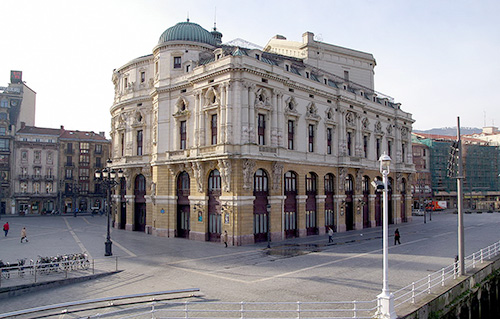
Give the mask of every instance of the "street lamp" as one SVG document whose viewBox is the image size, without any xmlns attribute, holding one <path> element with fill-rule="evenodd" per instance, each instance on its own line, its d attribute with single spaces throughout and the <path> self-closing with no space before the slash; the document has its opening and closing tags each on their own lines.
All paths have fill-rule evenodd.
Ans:
<svg viewBox="0 0 500 319">
<path fill-rule="evenodd" d="M 106 199 L 107 203 L 106 205 L 107 227 L 107 235 L 105 243 L 105 256 L 112 256 L 112 242 L 110 238 L 110 223 L 111 201 L 111 189 L 119 184 L 120 179 L 123 177 L 123 172 L 121 168 L 117 171 L 109 167 L 112 162 L 109 158 L 107 162 L 107 167 L 101 170 L 95 170 L 95 181 L 103 186 L 106 190 Z"/>
<path fill-rule="evenodd" d="M 379 318 L 390 319 L 395 319 L 396 315 L 394 307 L 394 296 L 389 292 L 388 283 L 388 177 L 390 169 L 391 158 L 384 152 L 379 159 L 380 163 L 380 171 L 383 177 L 384 190 L 383 193 L 383 286 L 382 293 L 378 295 L 378 310 L 377 314 Z"/>
<path fill-rule="evenodd" d="M 267 219 L 267 248 L 271 248 L 270 245 L 270 225 L 269 223 L 270 221 L 271 205 L 269 204 L 266 205 Z"/>
</svg>

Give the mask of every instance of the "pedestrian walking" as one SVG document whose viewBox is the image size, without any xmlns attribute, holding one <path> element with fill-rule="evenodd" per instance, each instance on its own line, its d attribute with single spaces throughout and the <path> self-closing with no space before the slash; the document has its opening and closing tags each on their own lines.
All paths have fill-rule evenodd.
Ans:
<svg viewBox="0 0 500 319">
<path fill-rule="evenodd" d="M 4 234 L 5 232 L 5 237 L 7 236 L 9 231 L 10 227 L 8 222 L 6 222 L 3 226 Z"/>
<path fill-rule="evenodd" d="M 24 226 L 21 231 L 21 243 L 23 242 L 23 238 L 26 242 L 28 242 L 26 229 Z"/>
<path fill-rule="evenodd" d="M 225 245 L 225 248 L 229 247 L 228 246 L 227 241 L 228 243 L 228 235 L 227 231 L 224 231 L 224 234 L 222 236 L 222 240 Z"/>
<path fill-rule="evenodd" d="M 329 243 L 333 242 L 333 231 L 331 227 L 328 227 L 328 233 L 329 239 Z"/>
<path fill-rule="evenodd" d="M 401 244 L 400 239 L 400 234 L 398 229 L 396 229 L 394 235 L 394 245 L 399 244 Z"/>
</svg>

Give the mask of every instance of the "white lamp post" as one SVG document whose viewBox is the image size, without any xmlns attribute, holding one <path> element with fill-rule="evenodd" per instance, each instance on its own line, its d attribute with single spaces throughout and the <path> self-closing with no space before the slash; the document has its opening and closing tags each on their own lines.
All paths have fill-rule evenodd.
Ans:
<svg viewBox="0 0 500 319">
<path fill-rule="evenodd" d="M 383 193 L 383 286 L 382 293 L 378 297 L 378 313 L 377 311 L 378 318 L 391 319 L 396 319 L 396 314 L 394 308 L 394 296 L 389 292 L 388 283 L 388 177 L 390 169 L 391 158 L 384 152 L 379 159 L 380 163 L 380 171 L 383 177 L 384 190 Z"/>
</svg>

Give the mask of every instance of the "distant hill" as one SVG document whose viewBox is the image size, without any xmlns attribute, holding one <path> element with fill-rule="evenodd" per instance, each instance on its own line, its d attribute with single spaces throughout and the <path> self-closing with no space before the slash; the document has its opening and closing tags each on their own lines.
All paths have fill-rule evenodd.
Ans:
<svg viewBox="0 0 500 319">
<path fill-rule="evenodd" d="M 438 135 L 455 136 L 457 135 L 457 128 L 455 127 L 446 127 L 442 128 L 435 128 L 427 130 L 413 130 L 413 132 L 418 133 L 434 134 Z M 483 129 L 479 128 L 461 127 L 461 135 L 467 135 L 477 133 L 481 133 Z"/>
</svg>

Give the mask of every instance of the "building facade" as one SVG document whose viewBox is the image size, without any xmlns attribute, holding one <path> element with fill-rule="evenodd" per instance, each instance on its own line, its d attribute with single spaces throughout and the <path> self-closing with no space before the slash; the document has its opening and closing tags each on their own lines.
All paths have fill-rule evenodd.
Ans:
<svg viewBox="0 0 500 319">
<path fill-rule="evenodd" d="M 469 211 L 490 211 L 500 209 L 500 149 L 496 146 L 489 145 L 489 142 L 480 139 L 463 136 L 461 138 L 462 142 L 463 184 L 464 208 Z M 448 165 L 452 144 L 456 141 L 456 137 L 452 136 L 418 133 L 414 133 L 417 143 L 421 143 L 428 146 L 430 155 L 429 160 L 429 165 L 431 177 L 432 200 L 439 201 L 447 201 L 447 208 L 457 208 L 457 183 L 455 175 L 451 174 Z"/>
<path fill-rule="evenodd" d="M 25 126 L 23 122 L 20 127 L 15 136 L 13 160 L 18 165 L 13 165 L 13 189 L 12 200 L 13 198 L 16 213 L 24 215 L 33 214 L 45 214 L 50 213 L 57 209 L 58 191 L 58 185 L 59 149 L 58 140 L 60 133 L 59 129 L 42 128 L 31 126 Z"/>
<path fill-rule="evenodd" d="M 60 189 L 59 196 L 59 211 L 67 213 L 74 212 L 77 208 L 79 212 L 104 211 L 106 192 L 101 188 L 100 184 L 94 181 L 94 172 L 104 168 L 110 155 L 110 147 L 111 141 L 106 139 L 103 132 L 97 133 L 86 131 L 80 131 L 66 130 L 61 126 L 61 133 L 59 137 L 59 185 Z"/>
<path fill-rule="evenodd" d="M 432 200 L 433 195 L 432 188 L 432 182 L 430 164 L 430 153 L 429 146 L 423 143 L 419 142 L 419 140 L 415 138 L 412 143 L 413 162 L 415 166 L 415 173 L 411 182 L 413 201 L 413 209 L 422 210 L 428 202 Z"/>
<path fill-rule="evenodd" d="M 113 168 L 122 168 L 126 174 L 115 194 L 114 217 L 116 227 L 145 232 L 160 236 L 175 236 L 198 240 L 218 241 L 226 230 L 233 246 L 267 240 L 268 233 L 271 240 L 325 233 L 329 226 L 336 231 L 345 231 L 382 225 L 381 194 L 374 191 L 369 184 L 375 179 L 381 180 L 378 158 L 386 151 L 391 157 L 389 222 L 398 223 L 410 220 L 412 203 L 409 179 L 414 171 L 411 142 L 412 117 L 389 97 L 375 92 L 373 75 L 376 62 L 370 54 L 315 41 L 312 33 L 305 33 L 301 42 L 289 41 L 282 36 L 275 36 L 262 50 L 221 44 L 222 34 L 215 29 L 211 33 L 190 21 L 179 23 L 165 31 L 151 54 L 133 60 L 112 72 L 116 95 L 111 110 Z"/>
<path fill-rule="evenodd" d="M 12 214 L 16 212 L 16 204 L 12 199 L 14 192 L 14 181 L 12 173 L 15 167 L 13 157 L 14 137 L 16 132 L 20 127 L 22 121 L 28 125 L 34 125 L 35 117 L 36 93 L 22 81 L 22 71 L 11 71 L 11 80 L 7 87 L 0 87 L 0 215 L 5 214 Z"/>
</svg>

